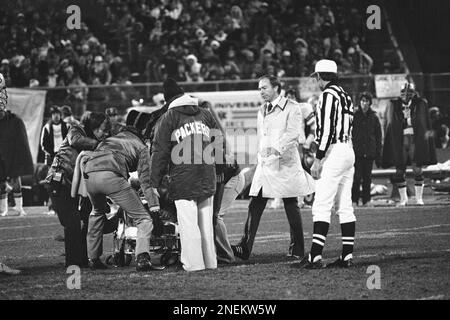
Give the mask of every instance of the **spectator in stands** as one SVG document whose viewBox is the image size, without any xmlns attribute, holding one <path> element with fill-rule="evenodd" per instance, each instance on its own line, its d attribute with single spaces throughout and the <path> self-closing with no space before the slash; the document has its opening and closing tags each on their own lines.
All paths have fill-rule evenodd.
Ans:
<svg viewBox="0 0 450 320">
<path fill-rule="evenodd" d="M 370 74 L 373 66 L 373 62 L 372 58 L 359 47 L 359 45 L 355 45 L 355 47 L 350 47 L 347 52 L 348 56 L 347 55 L 348 59 L 352 64 L 354 73 L 365 74 Z"/>
<path fill-rule="evenodd" d="M 374 160 L 379 168 L 380 167 L 382 136 L 381 125 L 376 112 L 371 109 L 372 101 L 372 95 L 366 92 L 361 95 L 360 102 L 360 106 L 355 113 L 353 121 L 353 144 L 355 155 L 355 170 L 352 191 L 352 203 L 357 206 L 361 197 L 363 206 L 369 206 L 371 202 L 371 177 Z M 362 184 L 362 193 L 359 192 Z"/>
<path fill-rule="evenodd" d="M 338 67 L 338 73 L 341 74 L 351 74 L 353 70 L 352 69 L 352 65 L 348 60 L 343 57 L 343 54 L 341 49 L 335 49 L 332 55 L 332 61 L 333 59 L 336 63 Z"/>
</svg>

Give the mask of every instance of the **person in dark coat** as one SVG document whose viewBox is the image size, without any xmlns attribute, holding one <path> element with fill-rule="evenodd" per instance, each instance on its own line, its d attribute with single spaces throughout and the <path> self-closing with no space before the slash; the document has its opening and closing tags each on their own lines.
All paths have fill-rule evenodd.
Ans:
<svg viewBox="0 0 450 320">
<path fill-rule="evenodd" d="M 42 150 L 45 154 L 45 162 L 49 167 L 52 163 L 55 155 L 61 145 L 63 141 L 67 136 L 68 128 L 66 124 L 62 119 L 62 114 L 60 110 L 57 106 L 53 106 L 50 110 L 51 115 L 51 119 L 46 123 L 42 130 L 41 137 L 41 146 Z"/>
<path fill-rule="evenodd" d="M 181 251 L 181 261 L 186 271 L 193 271 L 217 268 L 217 258 L 214 244 L 213 223 L 213 197 L 216 191 L 216 171 L 214 158 L 217 154 L 213 155 L 214 147 L 208 152 L 213 140 L 223 146 L 222 135 L 211 113 L 207 110 L 199 107 L 199 100 L 186 94 L 173 79 L 169 78 L 163 84 L 165 100 L 168 104 L 168 110 L 162 117 L 156 130 L 152 145 L 151 166 L 151 186 L 158 189 L 161 185 L 165 174 L 169 173 L 169 198 L 175 201 L 180 231 Z"/>
<path fill-rule="evenodd" d="M 3 75 L 0 72 L 0 144 L 1 156 L 3 160 L 3 170 L 11 185 L 16 205 L 13 209 L 19 212 L 20 215 L 27 215 L 23 208 L 23 201 L 21 189 L 21 176 L 32 175 L 34 171 L 32 158 L 29 145 L 26 129 L 24 123 L 17 115 L 6 109 L 8 98 L 5 82 Z M 8 212 L 7 192 L 7 184 L 5 179 L 0 184 L 0 216 L 6 216 Z"/>
<path fill-rule="evenodd" d="M 357 205 L 361 196 L 363 207 L 370 204 L 371 197 L 370 193 L 371 189 L 371 178 L 374 160 L 378 166 L 380 166 L 382 141 L 382 133 L 379 119 L 375 111 L 371 109 L 372 101 L 372 95 L 366 92 L 361 95 L 360 103 L 360 107 L 355 113 L 353 121 L 353 144 L 355 155 L 355 171 L 352 190 L 352 202 Z M 362 184 L 362 192 L 360 195 L 361 182 Z"/>
<path fill-rule="evenodd" d="M 65 254 L 66 267 L 73 265 L 77 265 L 85 268 L 88 264 L 86 235 L 88 228 L 88 218 L 91 208 L 91 206 L 88 199 L 82 199 L 81 204 L 81 210 L 79 210 L 79 198 L 71 198 L 71 188 L 77 157 L 81 151 L 88 150 L 94 150 L 100 141 L 108 130 L 109 124 L 107 116 L 101 113 L 94 112 L 90 112 L 82 116 L 82 123 L 79 125 L 74 124 L 70 129 L 59 150 L 56 154 L 52 164 L 47 175 L 46 182 L 49 187 L 50 195 L 55 211 L 64 230 Z"/>
<path fill-rule="evenodd" d="M 400 98 L 392 100 L 386 111 L 386 126 L 382 162 L 382 168 L 396 167 L 396 173 L 394 177 L 394 182 L 398 186 L 400 197 L 400 201 L 399 206 L 405 206 L 408 202 L 406 176 L 405 174 L 407 166 L 412 165 L 415 179 L 415 190 L 416 202 L 419 206 L 424 204 L 422 198 L 424 182 L 422 167 L 428 165 L 436 164 L 437 160 L 434 139 L 429 117 L 428 104 L 426 100 L 418 96 L 412 83 L 406 82 L 402 89 Z"/>
</svg>

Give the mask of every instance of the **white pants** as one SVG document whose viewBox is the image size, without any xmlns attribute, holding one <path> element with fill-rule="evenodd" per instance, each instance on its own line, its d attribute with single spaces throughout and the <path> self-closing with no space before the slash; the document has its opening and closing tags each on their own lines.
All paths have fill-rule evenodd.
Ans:
<svg viewBox="0 0 450 320">
<path fill-rule="evenodd" d="M 353 181 L 355 156 L 353 149 L 351 144 L 343 143 L 338 143 L 330 146 L 324 160 L 320 179 L 316 181 L 316 189 L 315 198 L 312 209 L 313 219 L 314 222 L 319 221 L 330 223 L 331 211 L 334 205 L 337 214 L 341 224 L 356 221 L 352 204 L 351 193 Z"/>
<path fill-rule="evenodd" d="M 217 268 L 217 259 L 214 241 L 213 224 L 213 196 L 206 199 L 192 200 L 176 200 L 175 203 L 179 225 L 181 248 L 181 260 L 183 267 L 186 271 L 195 271 L 207 269 L 213 269 Z"/>
</svg>

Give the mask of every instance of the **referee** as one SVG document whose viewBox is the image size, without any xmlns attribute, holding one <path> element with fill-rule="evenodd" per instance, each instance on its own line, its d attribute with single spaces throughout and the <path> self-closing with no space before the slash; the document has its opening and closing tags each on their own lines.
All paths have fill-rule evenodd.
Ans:
<svg viewBox="0 0 450 320">
<path fill-rule="evenodd" d="M 329 227 L 331 215 L 331 211 L 334 206 L 340 220 L 343 246 L 340 258 L 326 267 L 334 267 L 347 268 L 353 265 L 352 259 L 355 231 L 355 223 L 356 219 L 353 211 L 351 195 L 354 171 L 355 157 L 351 138 L 353 114 L 353 104 L 351 98 L 337 82 L 337 66 L 335 62 L 330 60 L 319 60 L 315 66 L 315 72 L 311 75 L 317 82 L 322 92 L 317 104 L 316 121 L 317 125 L 316 134 L 317 153 L 311 171 L 313 178 L 317 180 L 315 198 L 312 209 L 313 219 L 313 238 L 310 253 L 296 266 L 308 269 L 316 269 L 323 268 L 322 253 Z"/>
</svg>

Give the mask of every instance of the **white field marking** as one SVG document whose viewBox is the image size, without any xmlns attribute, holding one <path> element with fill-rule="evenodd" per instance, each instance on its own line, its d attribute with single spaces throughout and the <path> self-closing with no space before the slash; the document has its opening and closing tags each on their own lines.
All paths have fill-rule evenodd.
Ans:
<svg viewBox="0 0 450 320">
<path fill-rule="evenodd" d="M 358 258 L 372 258 L 382 256 L 392 256 L 397 255 L 416 254 L 422 254 L 429 253 L 427 254 L 434 253 L 446 253 L 450 252 L 450 249 L 443 249 L 441 250 L 436 250 L 416 251 L 392 251 L 384 253 L 372 254 L 359 254 L 355 256 Z"/>
<path fill-rule="evenodd" d="M 364 231 L 356 232 L 356 238 L 360 237 L 362 235 L 370 235 L 374 233 L 389 233 L 402 232 L 406 233 L 409 231 L 416 231 L 425 229 L 429 229 L 443 227 L 449 227 L 450 225 L 450 224 L 442 224 L 438 225 L 429 225 L 425 226 L 408 228 L 394 229 L 378 230 Z M 272 231 L 272 234 L 280 236 L 289 236 L 290 234 L 285 232 L 281 232 L 273 233 Z M 236 237 L 242 237 L 242 234 L 230 234 L 227 236 L 231 238 Z M 341 234 L 339 233 L 331 233 L 333 234 L 328 234 L 327 238 L 328 237 L 332 237 L 339 236 L 340 238 Z M 256 239 L 261 238 L 259 239 L 266 237 L 264 236 L 260 236 Z M 309 235 L 309 233 L 304 233 L 305 237 Z M 267 234 L 271 232 L 266 232 L 262 234 Z M 273 235 L 269 237 L 274 237 Z"/>
<path fill-rule="evenodd" d="M 0 243 L 7 242 L 25 241 L 43 240 L 46 239 L 51 239 L 54 237 L 47 236 L 45 237 L 34 237 L 20 238 L 10 239 L 0 240 Z"/>
<path fill-rule="evenodd" d="M 44 224 L 30 225 L 16 226 L 4 227 L 0 227 L 0 230 L 6 230 L 19 229 L 35 227 L 41 227 L 56 226 L 60 226 L 60 224 L 58 223 L 52 223 L 50 224 Z"/>
<path fill-rule="evenodd" d="M 445 299 L 445 295 L 441 294 L 439 295 L 432 296 L 428 297 L 425 297 L 417 299 L 418 300 L 443 300 Z"/>
<path fill-rule="evenodd" d="M 429 210 L 423 210 L 428 209 L 441 208 L 450 205 L 450 203 L 444 203 L 442 204 L 437 204 L 422 206 L 418 206 L 412 205 L 404 207 L 386 206 L 359 208 L 355 210 L 359 214 L 374 214 L 370 211 L 376 210 L 380 210 L 384 211 L 389 210 L 391 213 L 392 211 L 399 212 L 405 212 L 405 210 L 412 209 L 412 211 L 407 213 L 412 213 L 417 214 L 415 213 L 425 214 L 436 213 Z M 243 213 L 247 214 L 249 209 L 243 209 L 238 207 L 235 209 L 231 208 L 224 217 L 235 218 L 240 218 Z M 267 214 L 277 214 L 284 213 L 284 209 L 283 208 L 279 209 L 276 209 L 270 212 L 267 212 Z M 301 214 L 306 213 L 311 213 L 312 209 L 311 208 L 305 209 L 300 208 Z M 335 211 L 333 209 L 332 214 L 335 214 Z M 265 209 L 264 213 L 269 210 Z"/>
<path fill-rule="evenodd" d="M 39 289 L 53 289 L 59 287 L 66 287 L 66 283 L 64 282 L 62 283 L 61 283 L 50 285 L 41 285 L 39 284 L 29 287 L 14 288 L 3 290 L 0 291 L 0 294 L 5 294 L 13 292 L 18 292 L 34 290 Z M 70 291 L 72 290 L 67 290 Z"/>
</svg>

